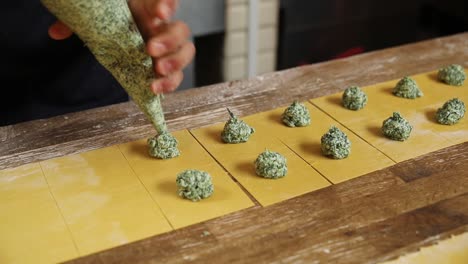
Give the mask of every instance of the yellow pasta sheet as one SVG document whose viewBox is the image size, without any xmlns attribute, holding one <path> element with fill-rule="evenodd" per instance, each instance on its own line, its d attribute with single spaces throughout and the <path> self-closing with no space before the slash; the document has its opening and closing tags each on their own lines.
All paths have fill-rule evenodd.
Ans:
<svg viewBox="0 0 468 264">
<path fill-rule="evenodd" d="M 117 146 L 115 146 L 76 155 L 68 156 L 46 161 L 41 163 L 46 179 L 69 228 L 81 255 L 85 255 L 141 239 L 172 230 L 169 224 L 158 207 L 132 170 Z"/>
<path fill-rule="evenodd" d="M 145 140 L 118 145 L 122 152 L 155 201 L 159 204 L 163 212 L 174 228 L 180 228 L 240 210 L 254 205 L 248 196 L 244 192 L 203 148 L 187 130 L 172 133 L 179 140 L 179 149 L 182 153 L 179 157 L 166 160 L 162 160 L 151 158 L 148 154 L 148 149 Z M 179 197 L 177 193 L 176 178 L 177 174 L 188 169 L 195 169 L 208 172 L 212 177 L 214 188 L 214 193 L 209 197 L 201 201 L 195 202 Z"/>
<path fill-rule="evenodd" d="M 64 261 L 78 256 L 73 240 L 50 192 L 39 164 L 34 163 L 11 169 L 0 171 L 0 263 L 55 263 Z"/>
<path fill-rule="evenodd" d="M 425 94 L 428 98 L 424 100 L 421 100 L 419 114 L 419 120 L 424 120 L 421 125 L 421 129 L 428 129 L 442 136 L 452 143 L 457 144 L 468 141 L 468 114 L 455 125 L 450 126 L 437 123 L 435 116 L 437 109 L 441 107 L 447 101 L 454 98 L 458 98 L 464 102 L 466 107 L 468 107 L 468 81 L 465 81 L 462 86 L 451 86 L 437 80 L 437 72 L 432 72 L 430 73 L 418 75 L 414 77 L 417 82 Z M 468 72 L 466 69 L 465 72 L 468 76 Z M 404 109 L 411 109 L 409 106 Z"/>
<path fill-rule="evenodd" d="M 449 126 L 438 124 L 435 120 L 435 111 L 448 100 L 457 97 L 468 103 L 468 91 L 466 81 L 464 86 L 459 87 L 447 85 L 437 81 L 436 72 L 412 76 L 423 92 L 425 96 L 414 99 L 406 99 L 392 95 L 392 89 L 399 80 L 395 80 L 363 88 L 368 96 L 368 104 L 364 109 L 357 111 L 348 110 L 341 105 L 341 93 L 315 99 L 311 102 L 329 114 L 334 118 L 368 142 L 383 152 L 395 161 L 399 162 L 419 156 L 459 143 L 467 141 L 468 137 L 468 124 L 466 116 L 459 124 Z M 409 139 L 403 142 L 395 141 L 385 138 L 381 132 L 382 122 L 392 115 L 395 111 L 399 112 L 413 125 L 413 130 Z"/>
<path fill-rule="evenodd" d="M 255 132 L 251 137 L 248 142 L 239 144 L 226 144 L 221 141 L 220 135 L 224 126 L 223 122 L 215 125 L 193 130 L 192 133 L 200 142 L 222 165 L 225 168 L 241 183 L 258 202 L 264 206 L 270 205 L 284 200 L 328 186 L 330 183 L 304 161 L 281 142 L 273 136 Z M 266 179 L 256 175 L 255 170 L 254 162 L 258 155 L 266 149 L 280 153 L 287 158 L 288 173 L 285 177 L 278 179 Z M 254 119 L 246 118 L 247 123 L 255 127 Z"/>
<path fill-rule="evenodd" d="M 334 184 L 339 183 L 395 164 L 392 160 L 345 128 L 329 116 L 308 102 L 303 103 L 309 110 L 311 117 L 311 125 L 304 127 L 289 127 L 283 124 L 280 118 L 286 107 L 254 115 L 247 119 L 255 126 L 259 137 L 275 137 L 279 139 L 310 164 Z M 337 160 L 324 156 L 321 150 L 321 137 L 329 130 L 331 126 L 336 126 L 341 130 L 346 133 L 351 142 L 351 153 L 346 159 Z"/>
</svg>

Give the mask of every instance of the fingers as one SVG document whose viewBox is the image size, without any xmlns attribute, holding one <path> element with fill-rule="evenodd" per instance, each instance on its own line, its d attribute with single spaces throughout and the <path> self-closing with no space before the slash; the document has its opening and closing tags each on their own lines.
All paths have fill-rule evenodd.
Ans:
<svg viewBox="0 0 468 264">
<path fill-rule="evenodd" d="M 187 42 L 176 52 L 157 60 L 155 67 L 156 72 L 163 76 L 170 75 L 171 73 L 179 71 L 186 67 L 192 60 L 195 54 L 195 48 L 193 43 Z"/>
<path fill-rule="evenodd" d="M 178 1 L 176 0 L 146 0 L 145 2 L 145 6 L 147 11 L 150 16 L 155 16 L 160 19 L 164 20 L 168 20 L 172 17 L 176 10 L 178 6 Z"/>
<path fill-rule="evenodd" d="M 179 0 L 170 0 L 168 1 L 167 1 L 170 6 L 173 11 L 174 9 L 174 11 L 178 9 L 179 5 Z"/>
<path fill-rule="evenodd" d="M 159 78 L 153 81 L 151 85 L 151 91 L 155 94 L 165 93 L 172 92 L 179 86 L 183 79 L 183 73 L 182 71 L 178 71 L 168 76 Z"/>
<path fill-rule="evenodd" d="M 63 40 L 69 38 L 73 33 L 68 27 L 60 21 L 57 21 L 49 27 L 48 33 L 51 38 L 55 40 Z"/>
<path fill-rule="evenodd" d="M 173 23 L 169 24 L 163 29 L 161 29 L 159 33 L 148 41 L 147 48 L 148 53 L 153 57 L 159 57 L 164 55 L 164 54 L 172 52 L 178 49 L 185 43 L 186 43 L 191 33 L 189 28 L 184 22 L 178 21 Z"/>
<path fill-rule="evenodd" d="M 129 5 L 133 16 L 146 42 L 147 53 L 153 58 L 154 70 L 158 78 L 152 82 L 151 87 L 152 92 L 156 94 L 170 92 L 174 91 L 180 84 L 183 78 L 182 70 L 188 65 L 193 58 L 195 53 L 195 48 L 193 44 L 189 42 L 190 31 L 187 25 L 182 22 L 171 22 L 170 20 L 176 11 L 179 1 L 177 0 L 129 0 Z"/>
</svg>

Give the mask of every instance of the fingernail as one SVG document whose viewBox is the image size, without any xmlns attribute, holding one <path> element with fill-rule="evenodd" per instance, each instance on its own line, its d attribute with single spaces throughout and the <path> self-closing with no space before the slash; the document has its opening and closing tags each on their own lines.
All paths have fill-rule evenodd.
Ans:
<svg viewBox="0 0 468 264">
<path fill-rule="evenodd" d="M 171 92 L 173 89 L 173 84 L 171 80 L 170 81 L 170 77 L 166 77 L 161 80 L 161 86 L 162 92 Z"/>
<path fill-rule="evenodd" d="M 154 18 L 152 21 L 152 23 L 154 27 L 158 27 L 162 25 L 163 24 L 163 20 L 162 19 L 158 17 L 159 18 Z"/>
<path fill-rule="evenodd" d="M 151 85 L 151 89 L 154 94 L 158 94 L 162 93 L 163 88 L 158 80 L 154 80 L 156 81 L 153 81 Z"/>
<path fill-rule="evenodd" d="M 60 35 L 64 35 L 68 33 L 69 31 L 69 29 L 63 25 L 57 25 L 55 29 L 56 29 L 57 33 L 62 34 Z"/>
<path fill-rule="evenodd" d="M 161 74 L 167 75 L 171 73 L 173 71 L 173 67 L 172 63 L 169 62 L 169 61 L 166 61 L 162 62 L 162 70 L 163 72 Z"/>
<path fill-rule="evenodd" d="M 166 5 L 161 5 L 160 10 L 161 16 L 162 16 L 161 18 L 165 20 L 168 20 L 170 17 L 172 12 L 170 8 Z"/>
<path fill-rule="evenodd" d="M 163 43 L 155 41 L 155 42 L 152 43 L 153 53 L 154 53 L 153 56 L 159 56 L 165 53 L 167 50 L 166 46 Z"/>
</svg>

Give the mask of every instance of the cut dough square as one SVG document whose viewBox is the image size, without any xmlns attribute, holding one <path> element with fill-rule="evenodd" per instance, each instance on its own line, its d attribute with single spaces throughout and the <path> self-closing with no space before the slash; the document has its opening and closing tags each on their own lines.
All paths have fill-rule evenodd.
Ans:
<svg viewBox="0 0 468 264">
<path fill-rule="evenodd" d="M 437 80 L 437 72 L 432 72 L 430 73 L 418 75 L 414 77 L 418 83 L 426 92 L 429 96 L 426 105 L 422 106 L 418 112 L 420 125 L 421 129 L 428 129 L 442 136 L 454 145 L 468 141 L 468 113 L 465 113 L 465 117 L 460 120 L 457 124 L 449 126 L 450 125 L 444 125 L 437 123 L 435 116 L 437 109 L 442 107 L 445 102 L 454 98 L 458 98 L 464 102 L 466 107 L 468 107 L 468 81 L 465 81 L 462 86 L 451 86 Z M 468 76 L 468 72 L 465 68 L 465 72 Z"/>
<path fill-rule="evenodd" d="M 181 155 L 173 159 L 163 160 L 153 158 L 148 155 L 147 150 L 146 140 L 142 140 L 125 144 L 119 145 L 119 147 L 129 162 L 131 166 L 152 196 L 154 200 L 158 203 L 166 217 L 174 228 L 180 228 L 247 208 L 254 205 L 247 195 L 203 148 L 187 130 L 184 130 L 173 133 L 179 142 L 179 148 Z M 193 202 L 178 196 L 177 193 L 176 176 L 181 172 L 188 169 L 193 169 L 205 171 L 211 175 L 214 187 L 214 193 L 209 197 L 197 202 Z"/>
<path fill-rule="evenodd" d="M 64 157 L 41 162 L 42 167 L 53 194 L 77 245 L 80 255 L 85 255 L 89 254 L 172 230 L 170 226 L 157 205 L 153 200 L 130 167 L 125 158 L 116 146 Z"/>
<path fill-rule="evenodd" d="M 227 170 L 241 183 L 258 202 L 264 206 L 269 205 L 319 189 L 330 185 L 330 183 L 279 140 L 274 137 L 273 134 L 255 132 L 246 143 L 234 144 L 226 144 L 221 141 L 220 135 L 224 126 L 223 122 L 215 125 L 193 130 L 192 133 L 200 142 L 222 165 Z M 266 179 L 256 175 L 255 170 L 254 162 L 258 155 L 266 149 L 278 152 L 287 159 L 288 172 L 285 177 L 278 179 Z M 251 116 L 243 120 L 255 128 L 257 126 Z"/>
<path fill-rule="evenodd" d="M 73 240 L 62 217 L 55 201 L 50 192 L 39 163 L 34 163 L 0 171 L 0 259 L 2 263 L 59 263 L 79 256 L 74 244 Z"/>
</svg>

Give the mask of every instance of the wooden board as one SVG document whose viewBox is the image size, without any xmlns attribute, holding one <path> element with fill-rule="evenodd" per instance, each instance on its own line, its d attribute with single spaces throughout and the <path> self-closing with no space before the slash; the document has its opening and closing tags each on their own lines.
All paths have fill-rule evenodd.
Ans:
<svg viewBox="0 0 468 264">
<path fill-rule="evenodd" d="M 258 206 L 219 218 L 79 259 L 72 263 L 109 263 L 113 262 L 144 263 L 152 262 L 177 263 L 186 260 L 205 262 L 215 259 L 220 262 L 248 261 L 252 262 L 295 261 L 311 262 L 318 260 L 339 263 L 377 262 L 394 258 L 455 234 L 467 231 L 467 189 L 465 173 L 468 169 L 468 144 L 461 144 L 402 163 L 380 171 L 263 208 Z M 341 91 L 350 84 L 365 86 L 410 75 L 433 70 L 450 63 L 459 63 L 468 66 L 468 33 L 370 53 L 354 57 L 267 74 L 250 80 L 230 82 L 168 95 L 164 104 L 170 129 L 194 128 L 225 121 L 225 106 L 242 116 L 269 110 L 289 104 L 294 99 L 316 98 Z M 144 116 L 131 102 L 108 107 L 0 128 L 0 165 L 2 169 L 61 156 L 78 153 L 148 137 L 154 133 Z"/>
<path fill-rule="evenodd" d="M 468 144 L 463 144 L 451 149 L 442 150 L 409 162 L 400 163 L 385 171 L 379 171 L 283 202 L 266 207 L 249 209 L 226 217 L 209 221 L 184 229 L 154 237 L 145 241 L 101 253 L 94 256 L 74 261 L 71 263 L 86 263 L 99 260 L 104 263 L 109 263 L 114 261 L 144 263 L 149 261 L 166 263 L 168 262 L 179 263 L 181 255 L 187 260 L 193 260 L 201 263 L 215 260 L 220 263 L 233 262 L 272 262 L 280 260 L 286 262 L 297 260 L 305 262 L 320 261 L 338 263 L 359 263 L 366 259 L 370 262 L 377 262 L 392 259 L 409 252 L 416 251 L 421 247 L 463 232 L 468 232 L 468 182 L 464 173 L 466 168 L 464 163 L 468 161 Z M 179 258 L 175 258 L 173 250 L 177 250 Z M 443 164 L 437 160 L 444 160 Z M 210 235 L 204 236 L 207 231 Z"/>
<path fill-rule="evenodd" d="M 468 233 L 464 233 L 464 234 L 452 237 L 448 239 L 442 241 L 434 245 L 427 247 L 423 247 L 417 252 L 406 255 L 394 260 L 383 263 L 381 264 L 436 264 L 443 263 L 460 264 L 464 264 L 468 263 Z"/>
<path fill-rule="evenodd" d="M 292 128 L 282 124 L 281 117 L 285 107 L 244 117 L 244 121 L 256 129 L 247 143 L 227 144 L 221 141 L 222 123 L 190 131 L 182 130 L 172 134 L 178 139 L 181 156 L 166 161 L 149 157 L 146 140 L 138 141 L 41 162 L 32 173 L 48 183 L 41 190 L 54 198 L 49 202 L 56 211 L 56 204 L 64 221 L 58 218 L 62 226 L 62 237 L 71 239 L 79 255 L 87 255 L 95 252 L 198 223 L 244 209 L 255 205 L 222 168 L 226 169 L 261 205 L 266 206 L 293 198 L 329 186 L 329 181 L 334 184 L 355 178 L 396 164 L 388 157 L 400 158 L 404 155 L 391 144 L 395 142 L 385 138 L 375 141 L 359 130 L 367 127 L 366 122 L 379 115 L 381 110 L 387 111 L 392 105 L 381 106 L 383 102 L 388 102 L 388 85 L 394 81 L 363 88 L 374 103 L 366 107 L 365 111 L 355 112 L 330 103 L 342 94 L 313 99 L 322 110 L 307 102 L 303 103 L 312 116 L 312 125 L 300 128 Z M 178 196 L 175 181 L 177 174 L 189 168 L 205 171 L 212 175 L 215 192 L 211 197 L 199 202 L 189 201 Z M 346 133 L 353 145 L 350 156 L 340 161 L 326 157 L 321 153 L 320 138 L 332 126 L 336 126 Z M 266 179 L 256 175 L 254 164 L 256 157 L 266 149 L 278 152 L 287 158 L 288 174 L 279 179 Z M 438 136 L 429 139 L 430 144 L 423 144 L 432 133 L 413 133 L 416 140 L 407 140 L 406 154 L 418 157 L 420 153 L 431 152 L 436 147 L 442 148 L 454 144 L 437 134 L 438 126 L 429 130 Z M 393 107 L 406 110 L 408 115 L 412 113 L 410 107 L 417 113 L 426 106 L 420 102 L 395 100 Z M 17 195 L 14 189 L 2 193 L 6 197 L 11 191 L 21 198 L 29 195 L 19 186 Z M 468 134 L 462 130 L 456 140 L 468 140 Z M 23 209 L 19 218 L 35 217 Z M 435 104 L 438 97 L 428 96 L 430 105 Z M 66 247 L 60 255 L 67 256 L 70 250 Z M 10 170 L 6 170 L 6 176 L 15 177 Z M 353 131 L 341 126 L 338 122 L 348 125 Z M 467 89 L 458 93 L 462 96 L 468 93 Z M 16 207 L 14 199 L 10 199 L 12 207 Z M 430 74 L 416 76 L 417 80 Z M 17 245 L 13 251 L 23 247 Z M 429 81 L 425 86 L 433 85 Z M 15 236 L 10 231 L 9 237 Z M 359 121 L 352 120 L 357 117 Z"/>
</svg>

